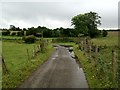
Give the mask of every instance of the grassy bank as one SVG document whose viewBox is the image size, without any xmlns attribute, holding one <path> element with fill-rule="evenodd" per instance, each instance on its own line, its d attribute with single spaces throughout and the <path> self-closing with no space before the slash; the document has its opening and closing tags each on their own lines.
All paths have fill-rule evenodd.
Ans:
<svg viewBox="0 0 120 90">
<path fill-rule="evenodd" d="M 118 37 L 116 36 L 107 36 L 109 37 L 104 37 L 92 39 L 93 44 L 95 45 L 102 46 L 106 45 L 106 47 L 99 50 L 97 57 L 99 59 L 95 60 L 92 57 L 90 60 L 89 55 L 90 54 L 83 52 L 85 51 L 81 51 L 78 47 L 78 45 L 75 45 L 74 47 L 74 51 L 76 55 L 80 61 L 84 70 L 88 83 L 90 88 L 117 88 L 118 83 L 117 82 L 118 74 L 117 69 L 118 71 L 117 63 L 119 59 L 118 58 L 118 51 L 120 51 L 119 47 L 118 46 Z M 113 49 L 116 53 L 116 57 L 115 58 L 116 62 L 115 67 L 114 66 L 116 72 L 115 73 L 115 83 L 113 83 L 113 81 L 112 74 L 113 76 L 112 67 L 112 51 Z M 96 57 L 96 53 L 94 56 Z"/>
<path fill-rule="evenodd" d="M 30 56 L 32 55 L 32 51 L 34 47 L 35 44 L 27 44 L 12 42 L 6 41 L 8 42 L 4 41 L 3 42 L 3 47 L 2 45 L 3 51 L 3 56 L 5 60 L 5 62 L 9 72 L 8 73 L 3 75 L 3 83 L 2 87 L 5 88 L 14 88 L 20 85 L 35 69 L 46 60 L 47 60 L 50 55 L 51 55 L 54 50 L 52 46 L 53 45 L 49 43 L 49 44 L 46 48 L 46 49 L 44 53 L 38 53 L 38 54 L 35 58 L 31 59 L 28 60 L 27 49 L 29 50 L 29 54 Z"/>
</svg>

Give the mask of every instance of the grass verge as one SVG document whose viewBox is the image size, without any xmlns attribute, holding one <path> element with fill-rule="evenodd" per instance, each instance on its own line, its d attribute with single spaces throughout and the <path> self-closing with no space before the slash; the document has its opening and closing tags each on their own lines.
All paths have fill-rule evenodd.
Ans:
<svg viewBox="0 0 120 90">
<path fill-rule="evenodd" d="M 33 71 L 37 69 L 37 67 L 41 64 L 46 60 L 47 60 L 50 55 L 51 55 L 54 50 L 54 47 L 53 49 L 52 44 L 49 44 L 46 48 L 45 52 L 43 53 L 39 53 L 35 58 L 28 60 L 27 56 L 27 52 L 26 48 L 28 48 L 30 53 L 29 53 L 31 56 L 32 48 L 33 50 L 35 44 L 23 44 L 12 42 L 4 42 L 3 40 L 3 54 L 5 61 L 7 67 L 9 72 L 7 74 L 3 74 L 3 79 L 2 88 L 15 88 L 19 86 L 24 80 L 30 76 Z"/>
<path fill-rule="evenodd" d="M 74 51 L 76 55 L 80 61 L 82 65 L 82 67 L 86 76 L 86 78 L 88 82 L 90 88 L 115 88 L 119 87 L 117 85 L 118 81 L 117 83 L 118 74 L 117 69 L 118 69 L 117 67 L 117 63 L 119 59 L 118 57 L 120 56 L 116 55 L 115 60 L 116 58 L 116 62 L 115 67 L 114 66 L 116 72 L 114 73 L 116 74 L 115 79 L 116 80 L 114 84 L 113 81 L 113 79 L 112 74 L 113 76 L 112 67 L 112 50 L 115 50 L 116 54 L 120 51 L 119 47 L 118 46 L 118 37 L 114 37 L 110 36 L 112 37 L 108 37 L 98 38 L 92 39 L 93 43 L 93 44 L 98 45 L 104 45 L 102 46 L 106 45 L 107 47 L 102 49 L 101 48 L 99 52 L 98 53 L 97 58 L 99 59 L 95 60 L 93 58 L 89 58 L 89 54 L 88 53 L 84 54 L 84 51 L 81 51 L 76 44 L 74 47 Z M 95 53 L 95 56 L 93 52 L 93 54 L 95 57 L 96 55 Z"/>
</svg>

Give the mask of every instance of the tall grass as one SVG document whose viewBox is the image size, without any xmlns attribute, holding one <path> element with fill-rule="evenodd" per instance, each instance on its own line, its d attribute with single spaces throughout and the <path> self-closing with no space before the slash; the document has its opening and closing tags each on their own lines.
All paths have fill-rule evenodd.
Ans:
<svg viewBox="0 0 120 90">
<path fill-rule="evenodd" d="M 3 41 L 3 56 L 7 67 L 9 72 L 7 74 L 3 74 L 3 82 L 2 84 L 3 88 L 14 88 L 19 86 L 31 73 L 32 72 L 42 63 L 50 56 L 53 50 L 52 46 L 53 45 L 49 44 L 46 49 L 47 52 L 41 53 L 38 54 L 35 58 L 31 59 L 28 60 L 27 49 L 28 49 L 30 57 L 31 55 L 32 57 L 32 52 L 35 44 L 26 44 L 13 42 Z"/>
<path fill-rule="evenodd" d="M 90 41 L 92 41 L 94 45 L 101 46 L 106 46 L 106 48 L 101 48 L 98 53 L 97 58 L 97 60 L 94 60 L 94 58 L 89 59 L 89 53 L 83 54 L 85 53 L 84 51 L 80 51 L 78 47 L 79 46 L 74 46 L 74 50 L 76 55 L 77 55 L 79 59 L 82 64 L 86 77 L 88 81 L 89 87 L 92 88 L 117 88 L 118 86 L 118 66 L 119 58 L 118 51 L 120 51 L 120 48 L 118 44 L 118 36 L 106 36 L 108 37 L 103 37 L 95 38 Z M 113 79 L 112 74 L 113 76 L 112 67 L 112 51 L 113 49 L 116 53 L 116 57 L 115 59 L 116 63 L 115 67 L 114 67 L 116 71 L 115 74 L 115 82 L 113 82 Z M 93 53 L 94 57 L 96 57 L 96 54 Z"/>
</svg>

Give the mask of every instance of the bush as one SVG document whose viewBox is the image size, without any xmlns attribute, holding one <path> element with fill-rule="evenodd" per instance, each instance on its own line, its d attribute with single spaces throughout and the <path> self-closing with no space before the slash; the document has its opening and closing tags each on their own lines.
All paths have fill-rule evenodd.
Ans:
<svg viewBox="0 0 120 90">
<path fill-rule="evenodd" d="M 104 37 L 106 37 L 108 34 L 109 33 L 105 30 L 103 30 L 102 35 Z"/>
<path fill-rule="evenodd" d="M 28 35 L 30 36 L 25 36 L 22 38 L 25 42 L 26 43 L 30 43 L 28 44 L 33 43 L 34 43 L 36 39 L 37 38 L 33 35 Z"/>
<path fill-rule="evenodd" d="M 101 35 L 101 31 L 97 29 L 98 30 L 93 31 L 91 30 L 88 34 L 91 38 L 95 38 L 100 36 Z"/>
<path fill-rule="evenodd" d="M 45 52 L 45 41 L 43 40 L 42 39 L 40 44 L 41 52 Z"/>
<path fill-rule="evenodd" d="M 74 42 L 73 38 L 65 37 L 60 37 L 62 38 L 57 38 L 52 40 L 52 42 Z"/>
<path fill-rule="evenodd" d="M 12 31 L 11 36 L 15 36 L 16 34 L 17 33 L 13 32 Z"/>
<path fill-rule="evenodd" d="M 21 36 L 21 32 L 17 32 L 17 36 Z"/>
<path fill-rule="evenodd" d="M 17 32 L 17 36 L 24 36 L 24 31 L 19 31 L 21 32 Z"/>
<path fill-rule="evenodd" d="M 6 30 L 8 31 L 2 31 L 2 35 L 6 36 L 9 35 L 10 35 L 10 31 Z"/>
</svg>

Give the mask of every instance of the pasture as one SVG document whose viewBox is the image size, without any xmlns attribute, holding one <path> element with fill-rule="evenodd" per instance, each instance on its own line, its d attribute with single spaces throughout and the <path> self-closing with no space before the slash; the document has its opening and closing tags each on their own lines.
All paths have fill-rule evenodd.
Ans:
<svg viewBox="0 0 120 90">
<path fill-rule="evenodd" d="M 3 46 L 2 44 L 3 53 L 3 57 L 5 61 L 8 71 L 8 73 L 4 74 L 3 77 L 3 88 L 14 88 L 19 86 L 24 80 L 30 76 L 32 72 L 37 69 L 37 67 L 43 63 L 51 54 L 54 50 L 52 46 L 52 44 L 67 45 L 73 46 L 75 54 L 78 58 L 80 63 L 81 63 L 87 80 L 90 88 L 116 88 L 118 83 L 117 81 L 118 75 L 118 71 L 117 73 L 118 67 L 117 63 L 119 62 L 118 59 L 119 58 L 118 53 L 120 50 L 118 43 L 118 33 L 114 32 L 108 32 L 108 36 L 106 37 L 101 37 L 95 38 L 90 40 L 93 44 L 98 46 L 103 47 L 103 48 L 99 50 L 98 54 L 94 53 L 91 53 L 93 57 L 91 58 L 89 57 L 89 53 L 87 53 L 83 50 L 80 50 L 79 45 L 79 43 L 77 43 L 73 42 L 76 39 L 76 41 L 79 40 L 79 39 L 73 38 L 72 42 L 66 42 L 67 41 L 60 42 L 59 39 L 53 38 L 44 38 L 50 41 L 44 53 L 38 53 L 38 55 L 36 57 L 28 59 L 28 55 L 27 50 L 28 48 L 29 56 L 32 56 L 33 50 L 35 47 L 37 50 L 37 47 L 36 47 L 39 43 L 39 41 L 33 44 L 26 44 L 22 42 L 20 41 L 22 40 L 18 40 L 18 42 L 13 40 L 3 40 Z M 112 66 L 112 50 L 114 50 L 116 54 L 115 61 L 116 59 L 115 67 Z M 21 37 L 9 36 L 5 36 L 2 38 L 9 39 L 21 39 Z M 114 80 L 115 80 L 113 83 L 113 74 L 112 69 L 115 68 L 115 76 Z M 51 43 L 52 39 L 56 39 L 56 41 L 56 42 Z M 68 37 L 67 40 L 69 40 Z M 59 42 L 57 42 L 58 39 Z M 65 37 L 64 39 L 66 40 Z M 71 41 L 72 37 L 70 40 Z M 96 58 L 93 58 L 94 57 Z"/>
<path fill-rule="evenodd" d="M 41 64 L 46 60 L 47 60 L 49 56 L 50 56 L 54 49 L 53 48 L 51 44 L 49 42 L 49 44 L 46 48 L 46 52 L 42 53 L 40 51 L 37 56 L 33 58 L 31 57 L 33 52 L 34 46 L 36 49 L 38 47 L 35 47 L 38 44 L 34 43 L 36 44 L 29 44 L 19 43 L 8 41 L 3 41 L 2 50 L 3 48 L 3 57 L 8 70 L 8 72 L 7 73 L 3 75 L 3 80 L 2 87 L 5 88 L 14 88 L 19 86 L 33 71 Z M 29 52 L 29 58 L 31 59 L 28 59 L 28 54 Z M 27 54 L 27 50 L 28 48 L 28 53 Z"/>
<path fill-rule="evenodd" d="M 118 33 L 108 33 L 110 34 L 106 37 L 102 37 L 91 39 L 91 43 L 92 41 L 93 45 L 96 45 L 102 48 L 99 49 L 99 52 L 95 53 L 91 52 L 92 53 L 86 53 L 85 51 L 81 51 L 78 46 L 79 45 L 75 45 L 74 47 L 74 51 L 78 58 L 82 64 L 86 77 L 88 81 L 88 83 L 91 89 L 92 88 L 117 88 L 118 86 L 118 64 L 119 60 L 118 51 L 120 51 L 120 49 L 118 43 L 118 36 L 116 34 Z M 113 50 L 115 51 L 115 56 L 114 58 L 115 62 L 112 61 L 113 59 L 112 49 Z M 113 74 L 113 70 L 114 68 L 114 72 Z M 114 77 L 113 79 L 113 75 L 114 73 Z M 89 56 L 92 55 L 91 57 Z M 114 66 L 112 65 L 115 64 Z"/>
</svg>

